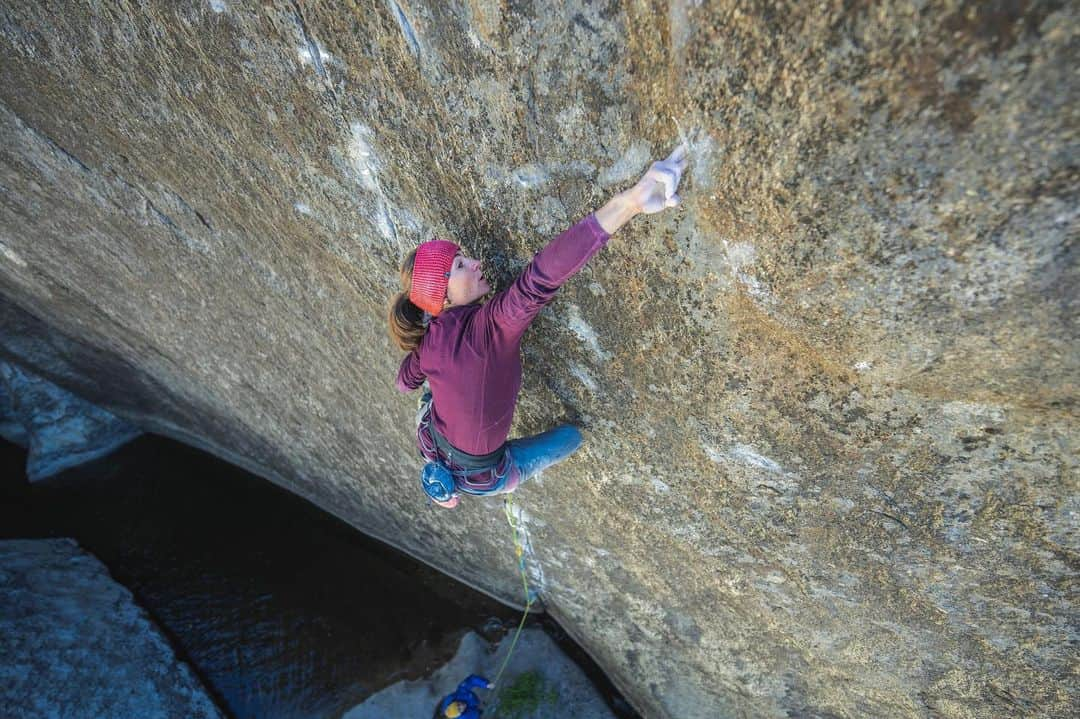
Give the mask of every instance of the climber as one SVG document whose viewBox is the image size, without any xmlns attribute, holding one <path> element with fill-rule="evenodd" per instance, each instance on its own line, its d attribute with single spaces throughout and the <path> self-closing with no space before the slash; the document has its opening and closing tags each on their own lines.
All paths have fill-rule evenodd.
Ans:
<svg viewBox="0 0 1080 719">
<path fill-rule="evenodd" d="M 455 691 L 442 699 L 437 708 L 433 719 L 477 719 L 481 717 L 480 701 L 473 689 L 490 689 L 494 686 L 485 678 L 479 675 L 474 674 L 469 676 L 459 685 Z"/>
<path fill-rule="evenodd" d="M 396 385 L 404 393 L 426 385 L 418 410 L 416 435 L 421 456 L 427 461 L 420 477 L 426 494 L 437 504 L 450 509 L 458 504 L 459 494 L 488 495 L 512 492 L 522 482 L 572 454 L 581 444 L 581 433 L 568 423 L 531 437 L 507 440 L 521 382 L 520 343 L 526 328 L 562 285 L 606 244 L 611 235 L 637 214 L 652 214 L 680 204 L 676 192 L 687 161 L 688 147 L 684 141 L 668 158 L 654 163 L 633 187 L 614 196 L 600 209 L 581 220 L 548 243 L 509 287 L 480 302 L 492 290 L 479 260 L 465 256 L 458 245 L 442 238 L 423 242 L 405 258 L 400 271 L 403 291 L 391 299 L 388 315 L 391 337 L 406 354 L 399 368 Z"/>
</svg>

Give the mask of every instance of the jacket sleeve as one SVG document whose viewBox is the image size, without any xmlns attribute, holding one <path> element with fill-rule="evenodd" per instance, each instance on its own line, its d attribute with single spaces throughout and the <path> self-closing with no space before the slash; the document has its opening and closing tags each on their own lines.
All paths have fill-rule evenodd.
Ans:
<svg viewBox="0 0 1080 719">
<path fill-rule="evenodd" d="M 488 330 L 494 330 L 503 336 L 520 337 L 542 308 L 553 299 L 557 291 L 566 281 L 583 267 L 590 258 L 606 245 L 610 235 L 604 231 L 595 217 L 595 213 L 591 213 L 548 243 L 533 259 L 510 287 L 496 294 L 490 301 L 483 305 L 478 313 L 478 324 Z"/>
<path fill-rule="evenodd" d="M 396 382 L 397 389 L 402 392 L 408 392 L 419 388 L 424 382 L 426 375 L 421 371 L 418 353 L 414 349 L 405 357 L 401 363 L 397 377 Z"/>
</svg>

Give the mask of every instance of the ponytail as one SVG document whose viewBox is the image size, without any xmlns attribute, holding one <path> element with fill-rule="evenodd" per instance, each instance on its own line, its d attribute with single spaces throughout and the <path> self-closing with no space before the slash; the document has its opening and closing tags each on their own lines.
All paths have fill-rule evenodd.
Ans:
<svg viewBox="0 0 1080 719">
<path fill-rule="evenodd" d="M 409 299 L 408 292 L 411 285 L 413 267 L 417 250 L 413 250 L 406 257 L 401 267 L 400 274 L 403 291 L 394 295 L 389 305 L 388 312 L 389 332 L 392 339 L 403 351 L 410 352 L 418 347 L 425 334 L 427 329 L 423 322 L 424 312 Z"/>
</svg>

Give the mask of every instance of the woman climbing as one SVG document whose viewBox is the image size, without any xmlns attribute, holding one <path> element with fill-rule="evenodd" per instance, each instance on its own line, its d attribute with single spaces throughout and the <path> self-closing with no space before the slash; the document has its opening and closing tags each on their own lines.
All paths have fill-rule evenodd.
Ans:
<svg viewBox="0 0 1080 719">
<path fill-rule="evenodd" d="M 638 182 L 558 236 L 539 252 L 511 285 L 482 304 L 481 299 L 491 291 L 479 260 L 466 257 L 455 243 L 437 238 L 423 243 L 406 257 L 401 268 L 402 291 L 392 299 L 389 311 L 390 334 L 407 355 L 401 363 L 395 384 L 404 393 L 428 384 L 419 406 L 416 434 L 421 455 L 427 460 L 421 476 L 425 493 L 440 506 L 451 508 L 458 504 L 459 494 L 488 495 L 511 492 L 526 480 L 572 454 L 582 442 L 578 428 L 566 424 L 535 436 L 507 441 L 521 382 L 520 342 L 525 331 L 544 305 L 551 301 L 559 288 L 605 245 L 612 234 L 639 213 L 652 214 L 680 203 L 676 191 L 686 164 L 687 145 L 682 143 L 666 160 L 654 162 Z"/>
</svg>

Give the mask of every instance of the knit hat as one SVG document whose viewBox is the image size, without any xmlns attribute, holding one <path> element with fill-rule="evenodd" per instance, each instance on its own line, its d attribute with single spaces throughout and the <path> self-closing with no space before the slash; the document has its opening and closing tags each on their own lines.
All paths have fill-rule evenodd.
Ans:
<svg viewBox="0 0 1080 719">
<path fill-rule="evenodd" d="M 449 274 L 455 256 L 460 250 L 459 246 L 447 240 L 434 239 L 423 243 L 417 249 L 414 261 L 409 298 L 413 303 L 433 316 L 440 315 L 446 296 Z"/>
</svg>

